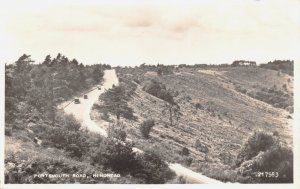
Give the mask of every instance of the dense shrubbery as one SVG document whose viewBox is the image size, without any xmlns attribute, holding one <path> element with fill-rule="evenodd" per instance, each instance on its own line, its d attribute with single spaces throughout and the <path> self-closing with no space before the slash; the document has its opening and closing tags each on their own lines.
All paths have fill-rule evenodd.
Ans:
<svg viewBox="0 0 300 189">
<path fill-rule="evenodd" d="M 293 111 L 289 110 L 294 108 L 289 108 L 293 106 L 293 100 L 294 99 L 290 98 L 289 94 L 281 90 L 276 88 L 277 87 L 273 87 L 271 88 L 263 88 L 259 91 L 255 92 L 249 92 L 248 95 L 254 98 L 262 101 L 272 105 L 275 107 L 279 108 L 286 109 L 292 112 Z"/>
<path fill-rule="evenodd" d="M 99 97 L 99 100 L 103 103 L 99 105 L 95 105 L 94 108 L 98 110 L 99 112 L 103 112 L 103 110 L 112 114 L 116 116 L 119 121 L 121 117 L 132 120 L 136 120 L 137 119 L 133 114 L 133 109 L 129 107 L 127 102 L 129 98 L 127 91 L 124 85 L 114 86 L 113 88 L 108 90 Z"/>
<path fill-rule="evenodd" d="M 161 184 L 166 182 L 171 179 L 175 176 L 175 173 L 171 171 L 166 163 L 156 154 L 152 152 L 146 152 L 142 154 L 141 154 L 137 157 L 138 163 L 137 169 L 135 173 L 134 172 L 135 177 L 141 178 L 143 179 L 145 183 L 152 184 Z"/>
<path fill-rule="evenodd" d="M 43 121 L 40 121 L 30 127 L 32 131 L 42 142 L 42 146 L 49 147 L 54 147 L 66 151 L 69 157 L 78 159 L 82 158 L 83 155 L 87 153 L 92 142 L 91 142 L 93 138 L 91 134 L 87 132 L 80 129 L 81 125 L 73 116 L 69 115 L 60 115 L 56 117 L 56 122 L 55 126 L 51 126 Z"/>
<path fill-rule="evenodd" d="M 43 120 L 50 120 L 54 126 L 54 118 L 56 110 L 56 105 L 61 102 L 69 99 L 73 96 L 88 89 L 92 86 L 102 81 L 103 73 L 104 69 L 111 68 L 107 65 L 101 65 L 85 66 L 79 63 L 74 59 L 70 62 L 67 57 L 58 54 L 56 58 L 52 59 L 48 55 L 42 64 L 33 64 L 30 55 L 23 55 L 14 64 L 5 65 L 5 122 L 7 127 L 10 124 L 17 124 L 16 121 L 20 121 L 24 123 L 31 114 L 30 112 L 36 112 L 39 118 L 43 118 Z"/>
<path fill-rule="evenodd" d="M 251 135 L 244 145 L 243 147 L 239 152 L 236 162 L 237 166 L 240 166 L 241 164 L 241 163 L 254 157 L 261 151 L 265 151 L 275 144 L 275 138 L 271 135 L 267 134 L 263 132 L 256 132 L 252 135 Z"/>
<path fill-rule="evenodd" d="M 206 174 L 205 175 L 211 178 L 213 178 L 223 182 L 229 182 L 236 183 L 234 182 L 244 183 L 248 183 L 247 178 L 240 175 L 237 170 L 235 170 L 231 169 L 228 165 L 217 164 L 213 163 L 203 162 L 204 163 L 199 163 L 197 166 L 197 172 L 201 172 Z"/>
<path fill-rule="evenodd" d="M 155 80 L 151 80 L 144 83 L 143 90 L 150 94 L 168 102 L 171 104 L 175 104 L 173 97 L 169 91 L 167 90 L 165 85 Z"/>
<path fill-rule="evenodd" d="M 239 171 L 242 176 L 250 178 L 248 180 L 254 182 L 269 183 L 289 183 L 293 182 L 293 154 L 292 149 L 281 144 L 276 137 L 262 132 L 256 132 L 249 138 L 240 151 L 237 157 L 236 163 L 239 168 Z M 259 172 L 263 172 L 264 175 L 258 176 Z"/>
<path fill-rule="evenodd" d="M 102 143 L 101 143 L 99 147 L 90 150 L 91 156 L 92 164 L 96 165 L 98 164 L 110 169 L 119 173 L 125 174 L 129 174 L 137 178 L 142 179 L 142 183 L 153 183 L 151 184 L 160 183 L 164 183 L 172 178 L 176 175 L 168 168 L 168 165 L 157 155 L 151 152 L 146 152 L 141 154 L 137 154 L 132 150 L 132 146 L 126 143 L 117 140 L 112 138 L 108 138 Z"/>
<path fill-rule="evenodd" d="M 131 171 L 132 170 L 134 170 L 136 165 L 135 154 L 132 150 L 132 146 L 128 145 L 127 144 L 112 138 L 108 138 L 102 143 L 97 147 L 90 150 L 91 156 L 92 164 L 97 164 L 102 165 L 106 168 L 111 168 L 111 169 L 120 173 L 127 173 Z"/>
<path fill-rule="evenodd" d="M 135 78 L 134 81 L 137 83 L 132 82 L 133 80 L 133 79 L 129 78 L 131 79 L 127 79 L 126 77 L 119 76 L 119 79 L 120 85 L 124 86 L 125 90 L 125 95 L 130 98 L 131 96 L 132 98 L 132 94 L 133 96 L 136 90 L 137 86 L 137 84 L 135 84 L 140 82 L 136 79 Z"/>
<path fill-rule="evenodd" d="M 150 134 L 152 128 L 155 124 L 154 120 L 149 119 L 144 121 L 143 121 L 140 126 L 140 131 L 143 137 L 148 138 L 149 138 L 149 134 Z"/>
<path fill-rule="evenodd" d="M 290 94 L 288 94 L 287 90 L 287 86 L 288 85 L 284 84 L 281 89 L 276 87 L 275 85 L 271 87 L 267 88 L 267 87 L 260 88 L 256 87 L 256 89 L 251 91 L 252 90 L 246 91 L 248 90 L 239 85 L 235 85 L 235 90 L 244 94 L 246 94 L 251 97 L 259 100 L 269 104 L 277 108 L 280 108 L 285 109 L 292 113 L 293 111 L 293 99 Z"/>
<path fill-rule="evenodd" d="M 108 135 L 109 137 L 117 139 L 121 141 L 125 141 L 127 136 L 126 132 L 125 131 L 124 126 L 122 124 L 118 123 L 119 124 L 113 124 L 109 125 L 108 131 Z"/>
<path fill-rule="evenodd" d="M 156 69 L 157 75 L 162 76 L 162 75 L 166 75 L 173 74 L 172 68 L 173 69 L 172 67 L 158 64 Z"/>
<path fill-rule="evenodd" d="M 98 169 L 85 163 L 79 163 L 75 161 L 65 158 L 61 158 L 64 157 L 55 153 L 60 153 L 59 150 L 54 150 L 52 154 L 43 154 L 38 156 L 34 155 L 26 154 L 28 157 L 28 159 L 20 159 L 18 155 L 22 156 L 26 155 L 24 153 L 18 154 L 9 154 L 5 159 L 5 163 L 6 165 L 4 175 L 5 173 L 5 183 L 20 184 L 39 184 L 37 183 L 46 184 L 56 184 L 77 183 L 115 183 L 117 180 L 114 182 L 111 181 L 107 178 L 94 178 L 90 177 L 89 179 L 84 178 L 68 177 L 58 177 L 54 178 L 44 177 L 34 177 L 34 174 L 82 174 L 91 175 L 97 172 Z M 107 174 L 112 171 L 107 170 Z"/>
<path fill-rule="evenodd" d="M 290 75 L 293 76 L 294 68 L 294 61 L 288 60 L 275 60 L 271 62 L 269 62 L 266 64 L 260 64 L 260 67 L 268 69 L 276 70 L 281 71 Z"/>
</svg>

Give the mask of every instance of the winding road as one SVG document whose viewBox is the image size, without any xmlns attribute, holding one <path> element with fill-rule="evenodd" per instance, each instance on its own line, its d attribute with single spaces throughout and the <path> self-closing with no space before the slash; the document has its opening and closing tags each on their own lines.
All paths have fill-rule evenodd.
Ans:
<svg viewBox="0 0 300 189">
<path fill-rule="evenodd" d="M 93 132 L 98 133 L 106 137 L 107 137 L 107 132 L 93 121 L 90 117 L 91 107 L 92 109 L 93 104 L 97 101 L 99 96 L 106 90 L 119 83 L 115 70 L 105 70 L 104 75 L 104 81 L 103 85 L 100 91 L 96 88 L 88 93 L 88 99 L 84 99 L 83 96 L 79 98 L 81 104 L 76 104 L 72 102 L 68 104 L 70 105 L 64 106 L 64 111 L 68 114 L 73 114 L 76 119 L 82 123 L 83 127 L 86 127 L 89 131 Z M 182 176 L 186 181 L 187 183 L 196 184 L 219 184 L 223 182 L 210 178 L 186 168 L 179 164 L 175 163 L 168 163 L 170 169 L 174 171 L 178 176 Z M 133 148 L 133 151 L 140 153 L 143 153 L 143 151 L 137 148 Z"/>
</svg>

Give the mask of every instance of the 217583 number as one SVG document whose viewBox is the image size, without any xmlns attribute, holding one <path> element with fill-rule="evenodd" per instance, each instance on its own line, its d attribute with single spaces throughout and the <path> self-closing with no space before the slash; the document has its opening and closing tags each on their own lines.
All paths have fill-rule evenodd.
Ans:
<svg viewBox="0 0 300 189">
<path fill-rule="evenodd" d="M 254 175 L 257 177 L 273 178 L 277 178 L 279 175 L 279 173 L 277 172 L 258 172 Z"/>
</svg>

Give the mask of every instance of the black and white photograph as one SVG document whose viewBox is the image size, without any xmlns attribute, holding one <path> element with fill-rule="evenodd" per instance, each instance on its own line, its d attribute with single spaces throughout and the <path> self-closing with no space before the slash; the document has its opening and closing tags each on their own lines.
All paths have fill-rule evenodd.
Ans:
<svg viewBox="0 0 300 189">
<path fill-rule="evenodd" d="M 205 184 L 220 185 L 283 184 L 296 188 L 299 162 L 299 131 L 296 127 L 297 113 L 297 68 L 300 58 L 300 0 L 204 0 L 194 1 L 176 0 L 155 1 L 119 0 L 108 1 L 100 0 L 9 0 L 1 1 L 0 16 L 0 55 L 2 82 L 2 99 L 1 162 L 1 188 L 32 184 L 37 187 L 46 184 L 55 184 L 56 188 L 89 184 L 103 187 L 118 184 L 160 187 L 167 185 L 180 187 Z"/>
</svg>

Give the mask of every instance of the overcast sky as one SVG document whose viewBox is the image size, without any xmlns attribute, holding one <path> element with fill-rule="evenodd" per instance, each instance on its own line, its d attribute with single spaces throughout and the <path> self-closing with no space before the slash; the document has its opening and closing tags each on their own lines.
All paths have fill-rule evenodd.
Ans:
<svg viewBox="0 0 300 189">
<path fill-rule="evenodd" d="M 84 64 L 105 63 L 116 65 L 138 65 L 144 62 L 151 64 L 184 64 L 207 63 L 230 63 L 234 60 L 239 59 L 253 60 L 259 63 L 277 59 L 299 59 L 300 45 L 300 0 L 236 0 L 178 1 L 124 1 L 63 0 L 39 1 L 29 0 L 10 0 L 0 7 L 0 57 L 1 63 L 15 61 L 24 53 L 31 55 L 36 62 L 42 62 L 46 55 L 56 56 L 59 52 L 71 59 L 75 58 Z"/>
</svg>

